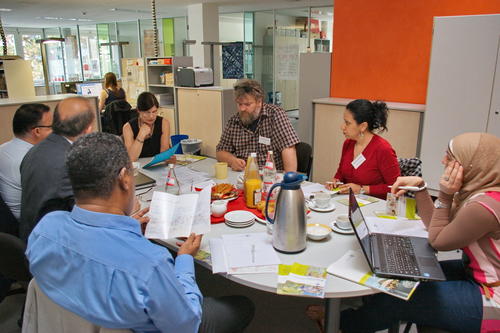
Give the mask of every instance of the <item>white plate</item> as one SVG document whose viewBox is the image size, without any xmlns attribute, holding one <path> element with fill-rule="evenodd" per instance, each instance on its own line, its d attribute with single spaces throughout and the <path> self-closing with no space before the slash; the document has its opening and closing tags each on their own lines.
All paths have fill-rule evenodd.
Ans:
<svg viewBox="0 0 500 333">
<path fill-rule="evenodd" d="M 337 225 L 335 221 L 334 221 L 330 223 L 330 226 L 334 232 L 345 235 L 353 235 L 354 233 L 353 229 L 347 229 L 349 230 L 339 228 Z"/>
<path fill-rule="evenodd" d="M 250 221 L 254 219 L 254 214 L 250 212 L 243 210 L 236 210 L 226 213 L 224 216 L 225 220 L 226 220 L 232 223 L 245 223 Z"/>
<path fill-rule="evenodd" d="M 250 221 L 250 223 L 237 223 L 239 224 L 228 223 L 227 219 L 225 223 L 225 224 L 231 227 L 238 228 L 243 228 L 252 226 L 255 222 L 255 220 Z"/>
<path fill-rule="evenodd" d="M 321 208 L 317 207 L 316 206 L 313 201 L 306 201 L 306 204 L 308 208 L 314 211 L 321 212 L 329 212 L 335 210 L 335 205 L 332 201 L 334 200 L 331 200 L 329 206 L 325 208 Z"/>
</svg>

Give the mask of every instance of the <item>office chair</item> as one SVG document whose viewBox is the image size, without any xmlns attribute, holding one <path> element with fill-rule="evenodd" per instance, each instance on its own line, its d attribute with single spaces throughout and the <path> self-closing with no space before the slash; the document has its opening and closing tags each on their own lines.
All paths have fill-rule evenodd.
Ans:
<svg viewBox="0 0 500 333">
<path fill-rule="evenodd" d="M 312 152 L 312 148 L 310 144 L 303 142 L 301 142 L 296 145 L 297 167 L 297 171 L 306 174 L 310 179 L 310 174 L 312 165 L 313 157 Z"/>
<path fill-rule="evenodd" d="M 135 113 L 130 104 L 125 100 L 115 100 L 107 105 L 101 119 L 102 123 L 103 132 L 106 132 L 120 136 L 122 133 L 122 129 L 125 123 L 126 123 L 132 118 Z"/>
<path fill-rule="evenodd" d="M 126 329 L 108 329 L 92 323 L 76 314 L 62 307 L 51 300 L 39 287 L 34 278 L 29 284 L 23 321 L 22 333 L 64 333 L 68 332 L 75 333 L 127 333 L 132 331 Z"/>
<path fill-rule="evenodd" d="M 10 209 L 6 204 L 0 194 L 0 232 L 6 233 L 15 236 L 19 236 L 19 223 L 15 216 L 12 213 Z"/>
</svg>

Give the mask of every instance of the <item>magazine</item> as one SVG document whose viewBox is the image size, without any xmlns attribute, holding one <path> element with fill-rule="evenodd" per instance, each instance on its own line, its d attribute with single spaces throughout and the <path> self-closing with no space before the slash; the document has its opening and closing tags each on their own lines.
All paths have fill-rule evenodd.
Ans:
<svg viewBox="0 0 500 333">
<path fill-rule="evenodd" d="M 300 263 L 295 263 L 292 265 L 279 265 L 278 272 L 277 294 L 294 295 L 314 297 L 319 297 L 323 299 L 326 282 L 326 276 L 327 274 L 325 268 L 299 264 Z"/>
<path fill-rule="evenodd" d="M 394 279 L 378 277 L 372 273 L 361 250 L 349 250 L 338 260 L 330 265 L 327 269 L 328 273 L 385 293 L 408 301 L 419 284 L 419 281 Z"/>
</svg>

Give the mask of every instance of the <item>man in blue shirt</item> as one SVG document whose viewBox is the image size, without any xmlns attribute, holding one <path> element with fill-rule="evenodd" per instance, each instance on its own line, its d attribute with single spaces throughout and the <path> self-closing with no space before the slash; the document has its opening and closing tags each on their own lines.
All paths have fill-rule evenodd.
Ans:
<svg viewBox="0 0 500 333">
<path fill-rule="evenodd" d="M 71 212 L 59 211 L 47 214 L 34 229 L 30 236 L 26 253 L 30 263 L 30 269 L 40 288 L 52 301 L 91 322 L 104 327 L 130 329 L 140 332 L 236 332 L 246 327 L 253 317 L 253 304 L 247 298 L 236 296 L 218 299 L 204 299 L 195 281 L 193 255 L 198 252 L 202 235 L 191 235 L 180 247 L 175 261 L 166 249 L 150 242 L 142 235 L 139 222 L 129 216 L 133 210 L 135 186 L 131 164 L 126 149 L 118 137 L 105 133 L 92 133 L 77 140 L 69 150 L 66 162 L 68 172 L 75 196 L 76 204 Z M 203 311 L 209 307 L 211 311 Z"/>
</svg>

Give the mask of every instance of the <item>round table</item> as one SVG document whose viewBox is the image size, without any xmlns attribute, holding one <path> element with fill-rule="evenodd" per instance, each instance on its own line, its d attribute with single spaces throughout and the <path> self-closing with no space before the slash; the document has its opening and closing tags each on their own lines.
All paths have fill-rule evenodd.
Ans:
<svg viewBox="0 0 500 333">
<path fill-rule="evenodd" d="M 333 262 L 339 259 L 348 250 L 360 248 L 355 235 L 345 235 L 332 232 L 325 240 L 317 241 L 307 240 L 307 247 L 303 252 L 296 254 L 290 254 L 278 253 L 281 263 L 290 265 L 296 262 L 303 264 L 321 267 L 328 267 Z M 325 328 L 326 332 L 337 332 L 339 323 L 341 298 L 374 294 L 375 290 L 363 286 L 328 274 L 325 289 L 326 319 Z M 226 278 L 249 287 L 269 292 L 276 293 L 277 287 L 277 274 L 266 273 L 260 274 L 225 275 Z M 223 223 L 211 224 L 211 231 L 203 237 L 201 249 L 208 249 L 208 242 L 210 238 L 219 237 L 224 234 L 266 232 L 266 226 L 257 222 L 249 228 L 232 228 Z M 348 206 L 337 202 L 338 199 L 347 198 L 347 195 L 335 195 L 333 199 L 337 208 L 331 212 L 323 213 L 312 211 L 308 216 L 307 223 L 320 223 L 328 225 L 332 222 L 337 214 L 348 214 Z M 205 172 L 214 179 L 214 165 L 216 161 L 210 158 L 205 159 L 185 166 L 179 166 L 175 168 L 187 167 L 193 170 Z M 157 180 L 157 187 L 163 191 L 166 174 L 166 166 L 159 166 L 149 169 L 140 169 L 143 173 Z M 373 215 L 373 210 L 385 210 L 385 201 L 381 200 L 360 208 L 365 216 Z M 228 169 L 228 179 L 214 180 L 218 183 L 229 183 L 236 184 L 239 173 Z M 162 242 L 168 247 L 176 251 L 175 240 L 169 240 Z M 199 261 L 198 263 L 211 269 L 207 263 Z M 140 159 L 141 165 L 147 164 L 146 159 Z"/>
</svg>

